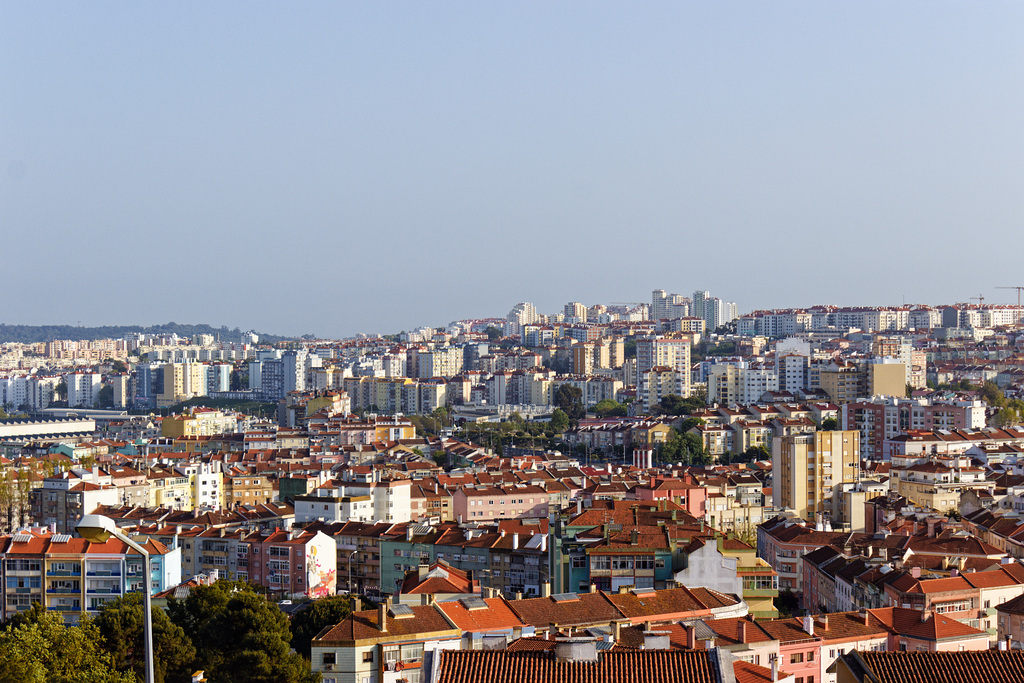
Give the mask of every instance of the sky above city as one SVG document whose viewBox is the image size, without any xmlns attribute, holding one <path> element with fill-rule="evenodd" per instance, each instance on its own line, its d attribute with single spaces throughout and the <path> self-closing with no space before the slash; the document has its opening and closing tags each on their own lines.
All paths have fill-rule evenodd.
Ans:
<svg viewBox="0 0 1024 683">
<path fill-rule="evenodd" d="M 1016 293 L 997 286 L 1023 285 L 1018 255 L 1024 240 L 1024 2 L 565 2 L 41 3 L 4 0 L 0 4 L 0 226 L 4 256 L 0 322 L 14 324 L 105 324 L 207 323 L 288 335 L 386 333 L 465 318 L 503 316 L 520 300 L 552 313 L 567 303 L 649 302 L 652 288 L 687 294 L 698 288 L 738 304 L 740 312 L 772 307 L 957 302 L 981 295 L 990 303 L 1016 303 Z"/>
</svg>

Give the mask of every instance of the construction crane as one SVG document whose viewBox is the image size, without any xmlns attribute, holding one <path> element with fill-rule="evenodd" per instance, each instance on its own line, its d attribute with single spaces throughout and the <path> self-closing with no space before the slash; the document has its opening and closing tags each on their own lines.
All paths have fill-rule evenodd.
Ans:
<svg viewBox="0 0 1024 683">
<path fill-rule="evenodd" d="M 971 301 L 972 300 L 978 300 L 979 302 L 979 307 L 983 307 L 985 298 L 982 294 L 978 294 L 980 295 L 976 297 L 969 297 Z"/>
<path fill-rule="evenodd" d="M 1024 291 L 1024 286 L 1003 286 L 994 288 L 998 289 L 1013 289 L 1017 290 L 1018 300 L 1018 310 L 1021 306 L 1021 293 L 1023 289 Z"/>
</svg>

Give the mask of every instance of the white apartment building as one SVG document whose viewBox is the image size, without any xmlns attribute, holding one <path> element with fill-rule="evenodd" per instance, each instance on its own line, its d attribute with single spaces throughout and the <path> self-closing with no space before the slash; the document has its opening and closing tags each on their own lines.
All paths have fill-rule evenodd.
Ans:
<svg viewBox="0 0 1024 683">
<path fill-rule="evenodd" d="M 408 522 L 412 519 L 411 482 L 407 480 L 384 482 L 341 482 L 333 479 L 306 496 L 297 496 L 294 501 L 296 523 L 312 522 L 322 519 L 327 522 L 338 521 L 388 522 Z"/>
<path fill-rule="evenodd" d="M 93 407 L 99 398 L 99 394 L 102 384 L 102 376 L 97 373 L 74 373 L 64 376 L 67 387 L 67 402 L 70 407 Z"/>
</svg>

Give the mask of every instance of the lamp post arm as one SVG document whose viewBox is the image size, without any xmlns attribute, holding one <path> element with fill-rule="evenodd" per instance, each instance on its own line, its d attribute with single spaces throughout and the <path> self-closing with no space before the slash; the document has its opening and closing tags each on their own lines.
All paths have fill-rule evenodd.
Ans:
<svg viewBox="0 0 1024 683">
<path fill-rule="evenodd" d="M 145 683 L 155 683 L 152 614 L 152 604 L 150 591 L 151 571 L 151 559 L 149 551 L 143 546 L 120 531 L 116 529 L 112 531 L 112 535 L 143 556 L 144 574 L 142 586 L 144 615 L 144 646 L 146 658 L 146 664 Z"/>
</svg>

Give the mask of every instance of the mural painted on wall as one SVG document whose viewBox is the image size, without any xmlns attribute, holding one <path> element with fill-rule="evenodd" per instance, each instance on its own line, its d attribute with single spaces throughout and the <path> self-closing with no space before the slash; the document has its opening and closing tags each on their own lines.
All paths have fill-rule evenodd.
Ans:
<svg viewBox="0 0 1024 683">
<path fill-rule="evenodd" d="M 321 557 L 322 549 L 312 544 L 307 553 L 307 595 L 312 598 L 320 598 L 334 595 L 336 591 L 336 570 L 333 562 Z M 330 560 L 334 559 L 332 554 Z"/>
</svg>

